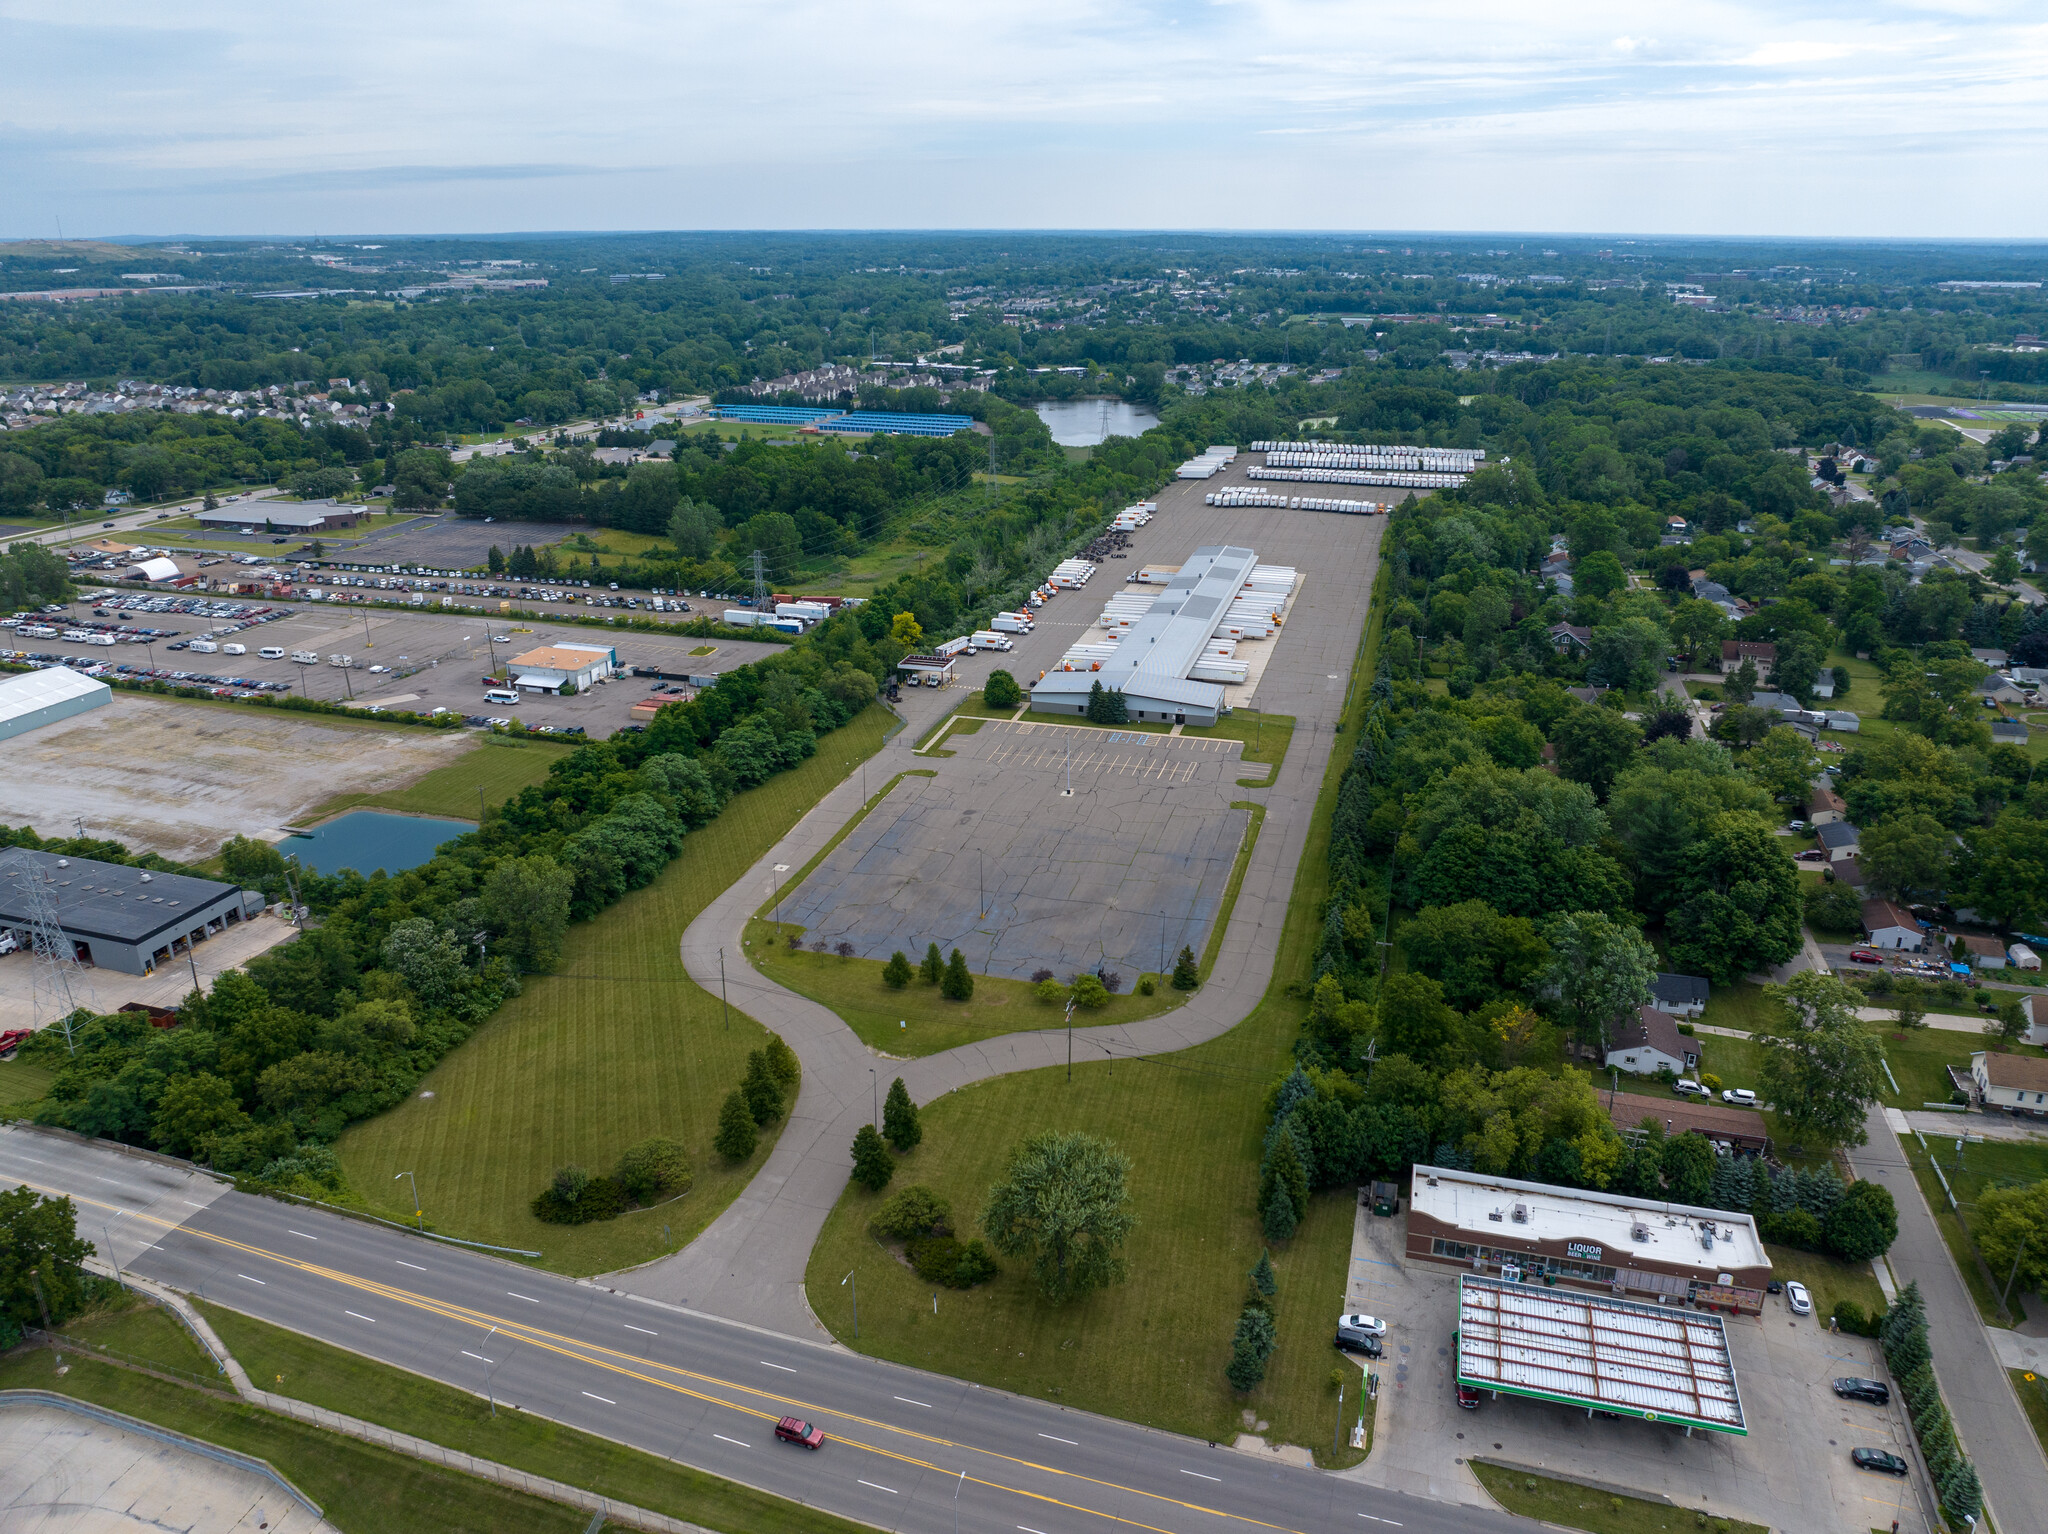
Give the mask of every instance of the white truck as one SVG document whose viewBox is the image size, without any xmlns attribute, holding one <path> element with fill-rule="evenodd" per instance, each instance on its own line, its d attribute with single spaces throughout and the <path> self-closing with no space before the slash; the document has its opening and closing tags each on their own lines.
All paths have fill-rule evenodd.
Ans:
<svg viewBox="0 0 2048 1534">
<path fill-rule="evenodd" d="M 1018 634 L 1027 634 L 1033 631 L 1034 622 L 1029 614 L 1022 612 L 999 612 L 991 620 L 991 629 L 1001 633 Z"/>
<path fill-rule="evenodd" d="M 217 653 L 219 647 L 217 643 L 209 639 L 200 638 L 190 641 L 188 648 L 197 653 Z"/>
<path fill-rule="evenodd" d="M 991 630 L 980 630 L 971 635 L 971 647 L 977 650 L 1011 651 L 1014 647 L 1013 642 L 1002 633 Z"/>
<path fill-rule="evenodd" d="M 292 651 L 290 656 L 291 661 L 297 664 L 304 665 L 318 664 L 320 658 L 317 652 L 301 649 Z"/>
<path fill-rule="evenodd" d="M 935 647 L 933 653 L 941 657 L 948 657 L 971 652 L 973 647 L 969 639 L 956 637 L 943 642 Z"/>
</svg>

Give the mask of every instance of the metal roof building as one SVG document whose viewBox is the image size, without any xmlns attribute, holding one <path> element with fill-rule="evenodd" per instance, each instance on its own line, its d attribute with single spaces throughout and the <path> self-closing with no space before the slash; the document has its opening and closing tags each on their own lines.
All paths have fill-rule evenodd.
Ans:
<svg viewBox="0 0 2048 1534">
<path fill-rule="evenodd" d="M 972 428 L 972 417 L 955 414 L 856 411 L 817 423 L 823 431 L 853 434 L 902 434 L 939 437 L 949 437 L 959 431 Z"/>
<path fill-rule="evenodd" d="M 111 687 L 63 666 L 55 666 L 0 680 L 0 740 L 10 739 L 39 727 L 102 706 L 111 700 Z"/>
<path fill-rule="evenodd" d="M 566 683 L 573 683 L 579 691 L 585 690 L 596 680 L 613 674 L 618 668 L 615 650 L 609 647 L 558 644 L 543 646 L 512 658 L 509 665 L 515 687 L 531 690 L 557 691 Z"/>
<path fill-rule="evenodd" d="M 140 974 L 187 951 L 190 945 L 261 912 L 265 903 L 262 894 L 217 881 L 15 847 L 0 850 L 0 925 L 25 935 L 33 920 L 29 890 L 30 881 L 38 882 L 62 932 L 81 961 L 130 974 Z"/>
<path fill-rule="evenodd" d="M 1048 712 L 1084 714 L 1093 683 L 1123 693 L 1131 719 L 1207 725 L 1217 722 L 1224 691 L 1222 684 L 1189 679 L 1205 648 L 1229 616 L 1231 605 L 1258 564 L 1254 550 L 1234 546 L 1204 546 L 1172 576 L 1144 616 L 1124 634 L 1113 655 L 1093 671 L 1049 671 L 1031 687 L 1031 708 Z"/>
<path fill-rule="evenodd" d="M 1457 1377 L 1460 1384 L 1577 1407 L 1739 1436 L 1747 1430 L 1724 1322 L 1718 1315 L 1470 1276 L 1460 1278 Z"/>
<path fill-rule="evenodd" d="M 268 528 L 283 532 L 312 531 L 356 525 L 366 513 L 366 507 L 332 501 L 290 502 L 265 499 L 245 501 L 194 514 L 194 520 L 209 527 Z"/>
</svg>

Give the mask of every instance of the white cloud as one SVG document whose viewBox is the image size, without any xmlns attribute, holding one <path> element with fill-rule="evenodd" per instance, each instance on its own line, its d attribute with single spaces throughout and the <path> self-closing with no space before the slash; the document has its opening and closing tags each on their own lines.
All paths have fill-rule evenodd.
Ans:
<svg viewBox="0 0 2048 1534">
<path fill-rule="evenodd" d="M 572 8 L 531 0 L 270 10 L 190 0 L 175 8 L 108 0 L 87 11 L 51 0 L 0 0 L 0 47 L 12 63 L 0 113 L 0 234 L 95 233 L 683 227 L 1421 227 L 2021 235 L 2043 232 L 2028 150 L 2048 128 L 2048 30 L 2018 5 L 1959 0 L 1860 9 L 1715 0 L 1657 15 L 1658 39 L 1640 37 L 1642 8 L 1610 0 L 1532 8 L 1502 0 L 1363 6 L 1330 0 L 1253 0 L 1201 7 L 992 0 L 971 7 L 928 0 L 781 0 L 771 9 L 685 0 L 591 0 Z M 1941 198 L 1883 196 L 1903 172 Z"/>
</svg>

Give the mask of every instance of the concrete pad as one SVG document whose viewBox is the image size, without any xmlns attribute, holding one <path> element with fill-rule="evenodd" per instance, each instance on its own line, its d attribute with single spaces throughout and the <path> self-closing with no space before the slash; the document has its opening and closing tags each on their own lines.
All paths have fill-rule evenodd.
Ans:
<svg viewBox="0 0 2048 1534">
<path fill-rule="evenodd" d="M 863 957 L 885 958 L 894 950 L 920 958 L 931 941 L 945 953 L 958 946 L 976 972 L 1024 978 L 1045 967 L 1061 978 L 1105 964 L 1133 981 L 1138 971 L 1167 969 L 1183 944 L 1200 951 L 1229 879 L 1249 814 L 1236 808 L 1239 742 L 990 720 L 974 734 L 947 737 L 955 758 L 932 758 L 935 778 L 905 778 L 797 889 L 780 899 L 781 919 L 803 925 L 812 939 L 852 942 Z"/>
<path fill-rule="evenodd" d="M 112 1413 L 84 1412 L 10 1393 L 0 1396 L 0 1527 L 17 1534 L 105 1534 L 138 1529 L 175 1530 L 185 1534 L 325 1534 L 334 1527 L 254 1462 Z"/>
<path fill-rule="evenodd" d="M 287 918 L 266 913 L 230 926 L 148 975 L 131 975 L 110 969 L 92 968 L 81 971 L 87 995 L 80 1002 L 100 1012 L 114 1011 L 131 1002 L 175 1009 L 193 988 L 195 969 L 199 988 L 208 989 L 219 974 L 241 967 L 257 955 L 296 936 L 297 930 Z M 51 1021 L 51 1005 L 46 998 L 43 1017 L 36 1017 L 33 1002 L 33 956 L 23 948 L 0 958 L 0 1029 L 45 1026 Z"/>
</svg>

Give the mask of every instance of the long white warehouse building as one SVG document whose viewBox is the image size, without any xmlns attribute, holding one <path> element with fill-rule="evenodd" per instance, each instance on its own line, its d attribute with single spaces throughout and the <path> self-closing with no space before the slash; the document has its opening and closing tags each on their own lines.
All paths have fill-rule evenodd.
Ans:
<svg viewBox="0 0 2048 1534">
<path fill-rule="evenodd" d="M 1031 708 L 1044 712 L 1084 714 L 1093 683 L 1123 693 L 1130 719 L 1206 725 L 1217 723 L 1223 699 L 1223 685 L 1190 678 L 1218 634 L 1230 622 L 1232 608 L 1258 566 L 1254 550 L 1235 546 L 1201 547 L 1166 584 L 1141 617 L 1125 630 L 1111 657 L 1100 661 L 1100 669 L 1050 670 L 1031 687 Z"/>
</svg>

